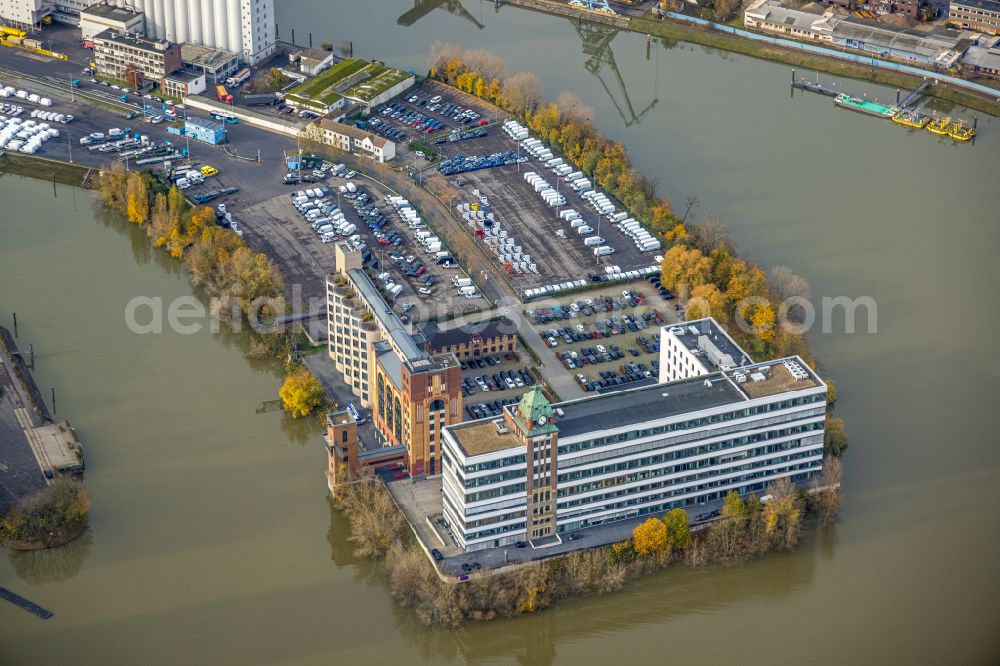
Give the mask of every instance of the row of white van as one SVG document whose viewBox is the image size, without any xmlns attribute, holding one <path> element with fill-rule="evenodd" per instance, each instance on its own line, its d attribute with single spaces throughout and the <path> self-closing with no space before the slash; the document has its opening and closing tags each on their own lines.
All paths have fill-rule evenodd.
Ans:
<svg viewBox="0 0 1000 666">
<path fill-rule="evenodd" d="M 12 86 L 4 86 L 0 88 L 0 97 L 6 98 L 13 97 L 26 100 L 32 103 L 39 104 L 43 106 L 51 106 L 53 101 L 49 98 L 34 94 L 22 89 L 16 89 Z"/>
<path fill-rule="evenodd" d="M 64 114 L 51 111 L 47 111 L 39 109 L 33 109 L 29 117 L 48 122 L 58 122 L 64 124 L 71 122 L 74 118 L 74 116 L 70 114 Z"/>
<path fill-rule="evenodd" d="M 561 194 L 537 173 L 532 171 L 524 174 L 525 181 L 532 185 L 534 189 L 550 207 L 557 207 L 565 205 L 566 201 L 565 197 Z"/>
<path fill-rule="evenodd" d="M 361 238 L 355 234 L 357 227 L 348 221 L 338 206 L 327 198 L 329 192 L 324 187 L 292 194 L 293 204 L 313 230 L 319 235 L 324 243 L 332 242 L 339 236 L 351 237 L 353 241 Z M 324 195 L 311 200 L 307 192 Z"/>
<path fill-rule="evenodd" d="M 0 146 L 11 151 L 17 151 L 28 154 L 33 154 L 40 148 L 42 144 L 52 138 L 59 136 L 59 129 L 51 128 L 48 123 L 39 123 L 31 119 L 22 120 L 18 118 L 6 118 L 0 117 Z"/>
<path fill-rule="evenodd" d="M 403 290 L 402 285 L 395 283 L 392 278 L 391 274 L 387 272 L 384 272 L 377 275 L 377 280 L 382 284 L 385 291 L 392 295 L 393 299 L 397 298 Z"/>
</svg>

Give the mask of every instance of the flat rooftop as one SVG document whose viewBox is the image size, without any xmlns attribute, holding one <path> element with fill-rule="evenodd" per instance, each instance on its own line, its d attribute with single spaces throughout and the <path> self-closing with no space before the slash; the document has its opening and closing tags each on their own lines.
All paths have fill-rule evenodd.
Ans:
<svg viewBox="0 0 1000 666">
<path fill-rule="evenodd" d="M 331 412 L 327 414 L 327 422 L 331 425 L 347 425 L 355 420 L 347 408 L 335 412 Z"/>
<path fill-rule="evenodd" d="M 712 377 L 702 377 L 649 386 L 610 394 L 606 394 L 553 405 L 557 413 L 556 424 L 559 429 L 560 439 L 602 430 L 621 428 L 632 425 L 745 401 L 748 397 L 731 382 L 720 374 Z"/>
<path fill-rule="evenodd" d="M 184 63 L 209 68 L 214 68 L 230 62 L 232 59 L 237 58 L 236 54 L 225 50 L 189 43 L 183 43 L 181 46 L 181 58 Z"/>
<path fill-rule="evenodd" d="M 101 3 L 97 3 L 90 6 L 81 11 L 81 17 L 85 15 L 98 17 L 116 21 L 127 22 L 142 13 L 129 8 L 110 5 Z"/>
<path fill-rule="evenodd" d="M 751 399 L 760 398 L 781 393 L 801 390 L 820 386 L 821 382 L 800 357 L 791 357 L 771 362 L 759 364 L 726 372 L 744 394 Z"/>
<path fill-rule="evenodd" d="M 392 340 L 394 345 L 401 351 L 406 359 L 411 362 L 418 360 L 429 360 L 429 355 L 425 350 L 418 346 L 391 308 L 384 300 L 365 272 L 360 269 L 353 269 L 347 272 L 361 296 L 365 299 L 382 328 Z"/>
<path fill-rule="evenodd" d="M 382 368 L 398 392 L 402 390 L 401 371 L 402 367 L 400 359 L 387 343 L 379 343 L 385 345 L 376 355 L 376 361 Z M 376 350 L 381 349 L 377 343 Z"/>
<path fill-rule="evenodd" d="M 673 335 L 691 352 L 695 355 L 709 373 L 720 370 L 752 364 L 753 360 L 742 349 L 712 318 L 705 318 L 663 328 Z"/>
<path fill-rule="evenodd" d="M 499 432 L 495 422 L 498 418 L 493 418 L 460 424 L 450 428 L 452 434 L 468 456 L 476 456 L 514 448 L 521 446 L 520 441 L 509 428 L 504 432 Z"/>
<path fill-rule="evenodd" d="M 93 39 L 107 41 L 145 51 L 159 53 L 163 53 L 175 46 L 172 42 L 129 34 L 122 33 L 111 29 L 100 32 Z"/>
</svg>

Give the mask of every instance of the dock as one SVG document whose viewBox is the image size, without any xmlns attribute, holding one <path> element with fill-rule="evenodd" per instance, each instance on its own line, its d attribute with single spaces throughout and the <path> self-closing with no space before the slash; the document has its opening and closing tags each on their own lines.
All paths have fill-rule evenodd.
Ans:
<svg viewBox="0 0 1000 666">
<path fill-rule="evenodd" d="M 0 597 L 21 608 L 35 615 L 44 620 L 51 618 L 54 614 L 53 612 L 41 607 L 13 592 L 0 586 Z"/>
<path fill-rule="evenodd" d="M 927 78 L 914 90 L 908 93 L 905 98 L 900 99 L 901 91 L 896 89 L 896 101 L 894 105 L 880 103 L 876 100 L 870 100 L 864 97 L 856 97 L 820 83 L 797 78 L 793 69 L 790 84 L 792 88 L 812 92 L 834 98 L 834 103 L 839 107 L 854 111 L 877 118 L 890 119 L 895 124 L 912 129 L 925 129 L 932 134 L 949 137 L 957 141 L 964 142 L 973 141 L 977 131 L 977 117 L 970 122 L 949 117 L 938 118 L 933 114 L 929 115 L 921 112 L 916 107 L 927 90 L 936 81 Z"/>
</svg>

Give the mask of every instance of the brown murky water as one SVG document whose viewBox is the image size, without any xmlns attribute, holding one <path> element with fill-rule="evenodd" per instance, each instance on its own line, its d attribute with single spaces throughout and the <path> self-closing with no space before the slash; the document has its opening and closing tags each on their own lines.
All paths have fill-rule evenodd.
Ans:
<svg viewBox="0 0 1000 666">
<path fill-rule="evenodd" d="M 22 341 L 35 343 L 40 387 L 57 386 L 60 414 L 71 418 L 87 447 L 94 524 L 87 538 L 55 553 L 0 556 L 0 583 L 57 612 L 45 623 L 9 605 L 0 606 L 0 662 L 7 663 L 492 663 L 608 663 L 612 661 L 698 663 L 994 663 L 1000 652 L 995 554 L 1000 548 L 995 508 L 1000 500 L 1000 459 L 991 418 L 998 372 L 990 351 L 998 323 L 992 255 L 998 245 L 997 122 L 983 123 L 976 146 L 957 146 L 835 108 L 826 97 L 787 95 L 788 67 L 684 45 L 655 46 L 647 62 L 643 37 L 620 33 L 611 44 L 635 113 L 658 101 L 636 124 L 607 65 L 602 72 L 613 98 L 586 68 L 576 27 L 566 20 L 466 0 L 470 20 L 436 8 L 407 29 L 395 21 L 413 2 L 343 3 L 279 0 L 278 19 L 284 37 L 354 39 L 356 54 L 423 70 L 430 41 L 441 38 L 497 51 L 515 68 L 539 72 L 551 95 L 572 88 L 594 109 L 601 129 L 623 141 L 677 205 L 693 193 L 704 203 L 693 213 L 721 216 L 742 248 L 767 266 L 786 263 L 811 282 L 814 296 L 872 296 L 878 303 L 878 334 L 845 335 L 842 322 L 813 341 L 827 373 L 837 379 L 852 442 L 847 458 L 843 520 L 830 530 L 809 530 L 800 549 L 737 569 L 675 570 L 631 584 L 622 594 L 571 601 L 539 615 L 451 631 L 426 631 L 393 605 L 377 571 L 351 558 L 344 521 L 327 504 L 319 433 L 255 407 L 274 397 L 279 380 L 271 366 L 247 363 L 232 335 L 133 335 L 124 327 L 123 306 L 136 294 L 173 298 L 192 293 L 184 276 L 130 228 L 95 212 L 88 194 L 16 178 L 0 178 L 0 319 L 18 312 Z M 848 81 L 840 85 L 886 98 L 893 92 Z"/>
</svg>

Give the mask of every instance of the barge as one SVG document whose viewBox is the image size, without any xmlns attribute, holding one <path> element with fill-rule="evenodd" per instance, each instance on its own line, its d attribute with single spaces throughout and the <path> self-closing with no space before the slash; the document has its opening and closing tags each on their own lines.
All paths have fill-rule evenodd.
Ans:
<svg viewBox="0 0 1000 666">
<path fill-rule="evenodd" d="M 898 112 L 898 107 L 885 105 L 865 99 L 854 97 L 850 95 L 842 93 L 837 96 L 834 101 L 837 106 L 869 115 L 888 119 L 893 117 Z"/>
</svg>

